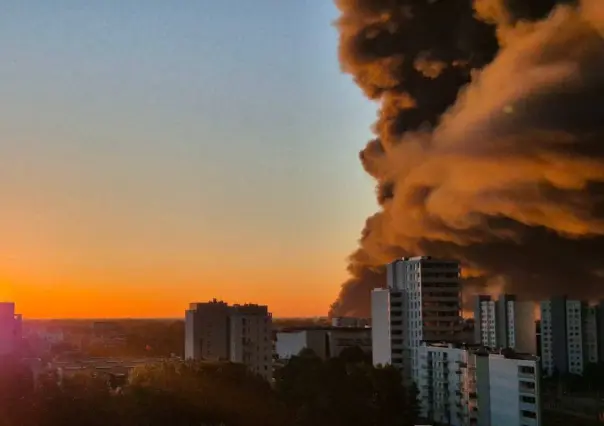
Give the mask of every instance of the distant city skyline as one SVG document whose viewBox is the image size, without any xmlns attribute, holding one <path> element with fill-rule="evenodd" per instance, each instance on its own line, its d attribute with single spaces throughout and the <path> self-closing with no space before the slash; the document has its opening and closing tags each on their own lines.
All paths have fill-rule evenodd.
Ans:
<svg viewBox="0 0 604 426">
<path fill-rule="evenodd" d="M 0 70 L 0 139 L 0 192 L 3 201 L 0 216 L 0 300 L 14 300 L 26 318 L 179 317 L 189 301 L 219 298 L 231 303 L 252 302 L 268 304 L 277 317 L 324 315 L 347 276 L 345 259 L 354 245 L 365 218 L 375 209 L 373 183 L 359 165 L 358 153 L 369 137 L 377 106 L 365 100 L 350 78 L 340 73 L 337 55 L 337 33 L 331 24 L 338 14 L 332 2 L 286 2 L 263 0 L 249 4 L 238 2 L 183 1 L 176 7 L 160 2 L 109 1 L 92 4 L 62 0 L 51 4 L 40 1 L 4 5 L 0 37 L 5 64 Z"/>
</svg>

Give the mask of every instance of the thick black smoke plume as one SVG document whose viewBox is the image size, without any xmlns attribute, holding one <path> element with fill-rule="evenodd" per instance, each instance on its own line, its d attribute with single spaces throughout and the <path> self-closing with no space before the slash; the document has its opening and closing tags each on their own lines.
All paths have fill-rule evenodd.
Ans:
<svg viewBox="0 0 604 426">
<path fill-rule="evenodd" d="M 349 278 L 331 309 L 331 315 L 369 315 L 370 290 L 385 285 L 384 265 L 399 256 L 426 255 L 458 258 L 464 266 L 466 292 L 504 290 L 535 300 L 553 295 L 593 298 L 603 296 L 604 254 L 604 4 L 599 0 L 579 2 L 547 0 L 335 0 L 342 14 L 336 23 L 340 33 L 340 59 L 343 71 L 349 73 L 369 98 L 379 102 L 379 117 L 374 127 L 376 136 L 360 155 L 365 170 L 376 179 L 380 211 L 367 220 L 358 249 L 350 256 Z"/>
</svg>

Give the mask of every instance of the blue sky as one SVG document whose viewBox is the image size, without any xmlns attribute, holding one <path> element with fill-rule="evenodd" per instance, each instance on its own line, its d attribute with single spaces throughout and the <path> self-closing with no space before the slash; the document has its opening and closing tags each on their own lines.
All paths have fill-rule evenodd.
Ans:
<svg viewBox="0 0 604 426">
<path fill-rule="evenodd" d="M 162 313 L 167 315 L 185 300 L 216 295 L 231 298 L 242 285 L 249 293 L 270 292 L 277 313 L 323 313 L 344 277 L 344 258 L 354 247 L 365 217 L 374 210 L 373 184 L 361 169 L 357 154 L 368 139 L 377 106 L 364 99 L 349 77 L 341 74 L 337 60 L 337 33 L 331 24 L 338 12 L 330 2 L 269 0 L 243 1 L 65 1 L 24 0 L 0 5 L 0 99 L 0 191 L 3 207 L 0 211 L 0 285 L 8 295 L 34 306 L 35 289 L 60 287 L 64 296 L 85 288 L 133 296 L 151 286 L 156 294 L 178 293 L 179 297 Z M 274 270 L 292 274 L 308 294 L 306 308 L 292 309 L 293 291 L 284 287 Z M 231 263 L 243 280 L 229 280 Z M 149 277 L 174 277 L 171 283 Z M 213 287 L 207 280 L 222 283 Z M 66 317 L 73 312 L 64 306 Z"/>
</svg>

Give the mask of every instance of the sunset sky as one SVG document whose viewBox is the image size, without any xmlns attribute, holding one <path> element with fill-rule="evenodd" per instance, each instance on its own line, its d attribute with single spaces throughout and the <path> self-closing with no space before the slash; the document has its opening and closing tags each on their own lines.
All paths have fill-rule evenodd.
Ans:
<svg viewBox="0 0 604 426">
<path fill-rule="evenodd" d="M 357 152 L 366 144 L 377 107 L 364 99 L 349 78 L 340 73 L 337 58 L 337 34 L 331 24 L 337 13 L 331 2 L 311 0 L 203 1 L 110 0 L 99 2 L 30 0 L 3 4 L 0 10 L 0 99 L 0 300 L 13 300 L 25 317 L 180 317 L 188 303 L 217 297 L 230 302 L 267 303 L 276 316 L 324 315 L 346 276 L 345 258 L 355 245 L 365 217 L 374 210 L 373 184 L 361 169 Z"/>
</svg>

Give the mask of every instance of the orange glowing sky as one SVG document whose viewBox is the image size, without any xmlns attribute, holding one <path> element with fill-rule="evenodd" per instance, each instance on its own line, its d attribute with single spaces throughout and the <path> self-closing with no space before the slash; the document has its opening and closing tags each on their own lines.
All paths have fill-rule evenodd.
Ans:
<svg viewBox="0 0 604 426">
<path fill-rule="evenodd" d="M 24 213 L 7 220 L 7 210 L 1 212 L 3 237 L 0 246 L 2 273 L 0 277 L 0 299 L 16 301 L 20 312 L 27 317 L 45 318 L 56 317 L 179 317 L 189 302 L 217 298 L 236 303 L 251 302 L 267 304 L 276 316 L 322 315 L 335 296 L 340 282 L 344 279 L 346 244 L 313 244 L 329 231 L 318 229 L 317 236 L 301 235 L 298 230 L 262 235 L 262 228 L 245 232 L 249 222 L 231 226 L 225 234 L 220 233 L 227 225 L 217 226 L 216 233 L 210 228 L 201 230 L 185 221 L 168 225 L 154 222 L 161 219 L 161 214 L 129 219 L 122 227 L 111 222 L 107 216 L 88 218 L 82 225 L 89 228 L 85 232 L 76 224 L 65 223 L 62 227 L 50 220 L 37 221 Z M 47 208 L 40 208 L 41 216 L 45 217 Z"/>
<path fill-rule="evenodd" d="M 357 154 L 369 137 L 369 126 L 375 117 L 375 105 L 365 101 L 351 81 L 340 73 L 336 54 L 337 34 L 331 24 L 337 13 L 331 2 L 320 3 L 257 1 L 253 7 L 229 7 L 228 2 L 185 2 L 179 9 L 156 3 L 142 9 L 137 2 L 103 2 L 67 7 L 36 0 L 32 4 L 7 6 L 0 32 L 0 48 L 4 56 L 0 77 L 0 281 L 0 300 L 16 301 L 18 311 L 29 318 L 114 317 L 180 317 L 190 302 L 218 298 L 234 303 L 264 303 L 277 316 L 325 315 L 345 277 L 346 255 L 353 250 L 365 217 L 375 208 L 372 182 L 363 174 Z"/>
</svg>

